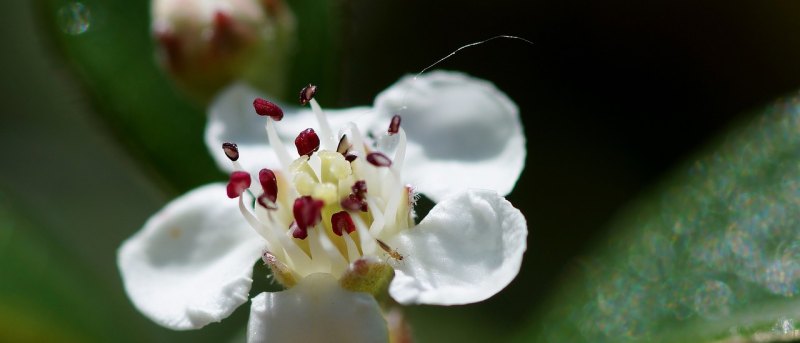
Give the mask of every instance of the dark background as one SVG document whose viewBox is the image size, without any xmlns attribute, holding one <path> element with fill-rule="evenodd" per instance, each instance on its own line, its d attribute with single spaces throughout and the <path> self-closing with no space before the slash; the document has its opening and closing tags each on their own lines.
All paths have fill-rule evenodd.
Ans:
<svg viewBox="0 0 800 343">
<path fill-rule="evenodd" d="M 507 290 L 483 303 L 453 309 L 428 307 L 413 309 L 421 337 L 456 341 L 461 335 L 457 323 L 481 323 L 487 337 L 507 337 L 546 305 L 560 277 L 606 233 L 605 226 L 613 216 L 737 121 L 748 121 L 748 113 L 800 88 L 800 3 L 796 1 L 741 2 L 619 1 L 335 1 L 334 6 L 342 12 L 340 41 L 338 69 L 342 78 L 327 99 L 339 106 L 370 104 L 375 95 L 406 73 L 416 73 L 463 45 L 498 35 L 516 35 L 534 43 L 501 38 L 461 51 L 436 67 L 463 71 L 493 82 L 519 105 L 528 141 L 527 167 L 510 198 L 529 221 L 529 245 L 522 272 Z M 7 150 L 0 179 L 5 204 L 50 251 L 48 263 L 66 259 L 103 289 L 96 314 L 132 319 L 128 326 L 147 339 L 197 339 L 198 333 L 167 334 L 136 314 L 124 298 L 114 264 L 114 251 L 120 242 L 139 228 L 146 218 L 170 198 L 199 185 L 224 178 L 212 165 L 202 145 L 202 106 L 185 101 L 156 70 L 148 34 L 147 3 L 96 2 L 96 25 L 83 37 L 64 37 L 54 22 L 53 10 L 67 1 L 13 2 L 0 20 L 4 52 L 0 58 L 0 99 L 5 105 L 0 121 L 0 139 Z M 299 55 L 316 42 L 307 35 L 300 43 Z M 117 100 L 127 98 L 130 103 L 149 103 L 150 112 Z M 58 301 L 39 304 L 47 313 L 67 311 L 48 309 Z M 225 336 L 230 330 L 217 327 L 205 332 Z M 31 274 L 46 280 L 44 267 Z M 110 29 L 112 39 L 100 37 Z M 291 80 L 300 86 L 309 80 Z M 307 6 L 309 1 L 289 1 Z M 107 313 L 102 306 L 117 307 Z M 305 23 L 298 12 L 298 25 Z"/>
<path fill-rule="evenodd" d="M 465 71 L 493 82 L 519 104 L 527 135 L 528 158 L 524 174 L 509 199 L 527 215 L 530 233 L 528 252 L 521 277 L 505 292 L 477 306 L 500 322 L 511 323 L 548 297 L 560 275 L 575 266 L 575 257 L 590 250 L 593 244 L 606 235 L 604 225 L 622 208 L 721 134 L 737 120 L 749 120 L 747 114 L 800 87 L 800 3 L 789 1 L 755 2 L 689 1 L 531 1 L 399 2 L 386 5 L 362 1 L 355 4 L 354 29 L 349 41 L 347 90 L 355 91 L 344 98 L 362 104 L 397 77 L 389 69 L 413 74 L 464 44 L 498 35 L 516 35 L 534 42 L 533 46 L 514 40 L 496 40 L 460 51 L 438 67 Z"/>
</svg>

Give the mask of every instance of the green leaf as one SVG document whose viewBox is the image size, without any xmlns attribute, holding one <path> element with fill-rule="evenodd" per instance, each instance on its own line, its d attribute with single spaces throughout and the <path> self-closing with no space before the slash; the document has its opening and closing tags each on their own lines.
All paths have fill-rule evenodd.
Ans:
<svg viewBox="0 0 800 343">
<path fill-rule="evenodd" d="M 0 193 L 0 275 L 4 275 L 0 287 L 0 341 L 51 341 L 74 342 L 99 341 L 120 341 L 118 334 L 124 325 L 120 325 L 102 298 L 102 293 L 97 287 L 97 280 L 93 280 L 87 271 L 74 263 L 75 257 L 57 245 L 35 234 L 42 231 L 36 229 L 27 221 L 21 218 L 18 209 L 12 207 L 4 193 Z M 137 341 L 135 334 L 124 337 L 127 341 Z"/>
<path fill-rule="evenodd" d="M 706 152 L 691 160 L 651 194 L 635 203 L 612 224 L 609 238 L 596 244 L 598 250 L 578 262 L 579 270 L 566 277 L 544 313 L 531 320 L 528 330 L 519 336 L 519 341 L 564 342 L 613 342 L 636 341 L 690 342 L 726 340 L 735 337 L 776 341 L 794 330 L 793 323 L 800 323 L 800 163 L 800 98 L 794 97 L 777 102 L 761 112 L 753 121 L 730 133 Z"/>
<path fill-rule="evenodd" d="M 83 33 L 71 34 L 69 29 L 76 19 L 70 16 L 70 7 L 75 3 L 56 0 L 41 0 L 37 3 L 41 22 L 48 30 L 54 43 L 58 46 L 77 71 L 101 116 L 102 120 L 116 135 L 154 174 L 179 191 L 220 178 L 203 143 L 202 135 L 206 117 L 202 106 L 193 106 L 178 93 L 156 66 L 154 49 L 149 32 L 149 1 L 127 1 L 93 0 L 82 1 L 84 8 L 87 28 Z"/>
</svg>

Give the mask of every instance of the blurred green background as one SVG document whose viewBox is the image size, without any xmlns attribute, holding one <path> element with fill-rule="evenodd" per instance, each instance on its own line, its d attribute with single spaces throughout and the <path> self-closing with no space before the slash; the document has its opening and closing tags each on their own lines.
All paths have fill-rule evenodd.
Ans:
<svg viewBox="0 0 800 343">
<path fill-rule="evenodd" d="M 800 87 L 800 3 L 793 1 L 739 3 L 722 2 L 532 1 L 335 1 L 289 0 L 298 21 L 297 62 L 290 71 L 291 90 L 311 81 L 320 84 L 323 107 L 369 104 L 375 95 L 406 73 L 416 73 L 462 45 L 499 34 L 523 36 L 535 45 L 502 39 L 462 51 L 438 67 L 464 71 L 493 82 L 519 104 L 528 140 L 528 164 L 510 199 L 528 217 L 530 235 L 523 270 L 511 286 L 490 300 L 469 306 L 409 308 L 414 331 L 419 342 L 508 341 L 654 341 L 709 340 L 773 330 L 773 325 L 800 320 L 800 306 L 794 299 L 800 274 L 795 275 L 798 206 L 795 182 L 798 178 L 797 105 L 792 96 Z M 156 67 L 149 29 L 149 3 L 118 0 L 82 1 L 92 15 L 85 33 L 70 34 L 61 10 L 74 1 L 10 1 L 0 15 L 2 109 L 0 139 L 8 152 L 0 170 L 0 341 L 241 341 L 247 314 L 245 305 L 229 319 L 199 331 L 174 332 L 158 327 L 136 312 L 124 294 L 114 259 L 117 246 L 168 200 L 198 185 L 223 179 L 203 147 L 204 106 L 185 100 Z M 769 284 L 771 273 L 782 273 L 785 289 Z M 761 228 L 737 237 L 730 227 Z"/>
</svg>

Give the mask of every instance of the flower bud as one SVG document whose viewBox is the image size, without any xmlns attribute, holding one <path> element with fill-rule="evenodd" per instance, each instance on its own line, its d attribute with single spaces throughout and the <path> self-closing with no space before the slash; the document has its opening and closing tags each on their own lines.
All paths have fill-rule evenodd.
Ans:
<svg viewBox="0 0 800 343">
<path fill-rule="evenodd" d="M 220 89 L 235 80 L 243 80 L 272 93 L 281 93 L 282 89 L 275 89 L 283 83 L 285 70 L 288 70 L 288 56 L 294 36 L 294 19 L 288 7 L 280 0 L 152 0 L 152 30 L 157 49 L 157 58 L 160 65 L 186 93 L 201 100 L 208 100 Z"/>
</svg>

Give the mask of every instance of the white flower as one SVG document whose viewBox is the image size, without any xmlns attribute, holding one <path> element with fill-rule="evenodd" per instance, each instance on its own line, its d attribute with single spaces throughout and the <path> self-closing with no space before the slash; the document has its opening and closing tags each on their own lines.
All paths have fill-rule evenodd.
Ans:
<svg viewBox="0 0 800 343">
<path fill-rule="evenodd" d="M 517 275 L 526 245 L 527 227 L 523 215 L 501 196 L 511 191 L 524 165 L 525 147 L 517 107 L 491 84 L 458 73 L 436 72 L 413 78 L 405 78 L 376 97 L 375 106 L 323 112 L 312 98 L 312 110 L 285 106 L 280 116 L 270 102 L 256 102 L 258 111 L 281 121 L 255 116 L 251 103 L 259 96 L 244 86 L 234 86 L 221 95 L 212 107 L 205 139 L 219 165 L 233 172 L 228 185 L 216 184 L 201 187 L 175 200 L 151 218 L 142 230 L 124 243 L 119 252 L 119 264 L 127 292 L 139 310 L 158 323 L 174 329 L 193 329 L 223 319 L 248 299 L 253 261 L 262 255 L 287 291 L 257 295 L 253 300 L 248 335 L 250 341 L 323 341 L 333 339 L 355 342 L 386 341 L 387 334 L 380 310 L 372 295 L 347 290 L 361 290 L 357 279 L 368 267 L 393 266 L 395 274 L 388 293 L 401 304 L 464 304 L 483 300 L 502 290 Z M 418 225 L 414 225 L 415 190 L 424 194 L 438 203 Z M 265 119 L 269 145 L 263 137 Z M 307 130 L 316 117 L 314 132 Z M 297 147 L 297 155 L 286 148 Z"/>
</svg>

